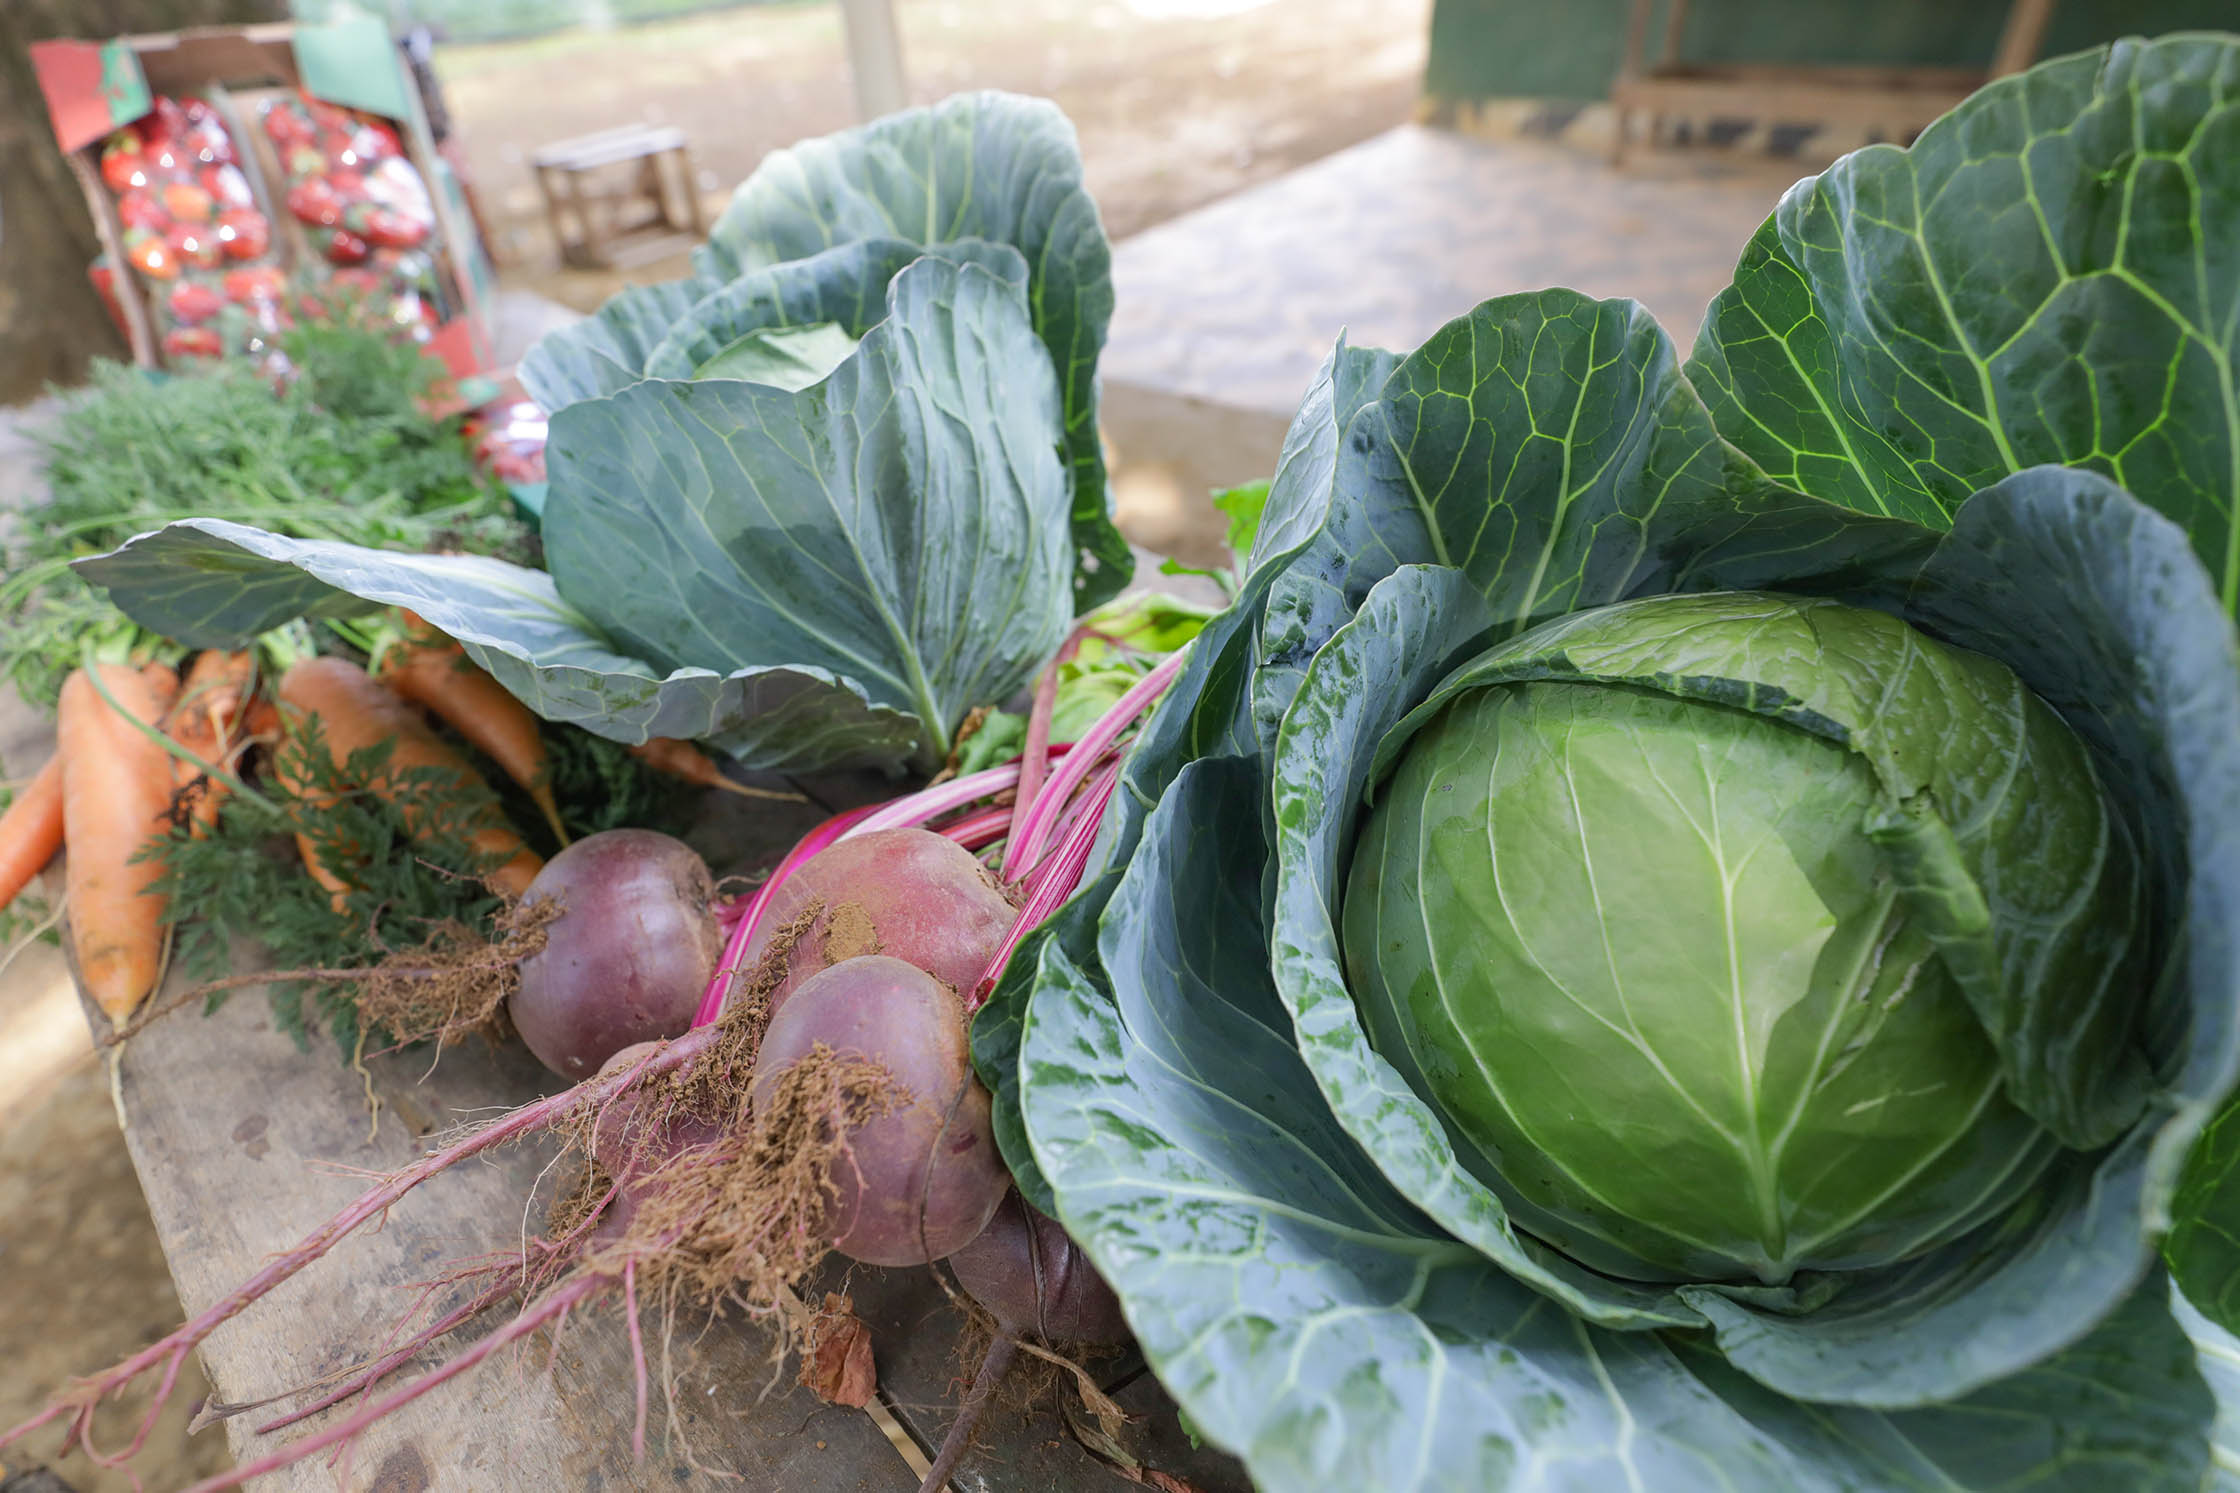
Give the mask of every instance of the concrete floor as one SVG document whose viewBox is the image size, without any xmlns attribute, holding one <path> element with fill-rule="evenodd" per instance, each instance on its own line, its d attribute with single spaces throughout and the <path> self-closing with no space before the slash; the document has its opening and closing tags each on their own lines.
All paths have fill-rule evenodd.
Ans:
<svg viewBox="0 0 2240 1493">
<path fill-rule="evenodd" d="M 1685 352 L 1710 300 L 1729 280 L 1741 250 L 1796 175 L 1794 168 L 1746 157 L 1642 156 L 1621 169 L 1570 147 L 1529 141 L 1490 142 L 1408 125 L 1121 242 L 1114 256 L 1116 313 L 1102 367 L 1104 379 L 1287 416 L 1340 329 L 1355 343 L 1405 351 L 1484 298 L 1562 284 L 1598 297 L 1630 296 L 1644 302 Z"/>
</svg>

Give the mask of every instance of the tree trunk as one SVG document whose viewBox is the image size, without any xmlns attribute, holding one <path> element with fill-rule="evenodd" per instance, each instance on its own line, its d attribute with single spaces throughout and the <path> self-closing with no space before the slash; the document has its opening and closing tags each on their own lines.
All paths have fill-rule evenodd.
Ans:
<svg viewBox="0 0 2240 1493">
<path fill-rule="evenodd" d="M 59 151 L 26 49 L 31 42 L 58 37 L 100 40 L 118 35 L 281 18 L 284 0 L 8 0 L 0 9 L 0 200 L 0 405 L 36 396 L 49 383 L 76 383 L 94 356 L 123 357 L 124 345 L 87 274 L 100 248 L 81 190 Z"/>
</svg>

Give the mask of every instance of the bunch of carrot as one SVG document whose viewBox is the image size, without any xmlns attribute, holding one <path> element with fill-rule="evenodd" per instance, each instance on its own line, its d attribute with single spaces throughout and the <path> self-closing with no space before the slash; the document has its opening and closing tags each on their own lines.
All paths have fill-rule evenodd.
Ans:
<svg viewBox="0 0 2240 1493">
<path fill-rule="evenodd" d="M 562 845 L 568 838 L 551 788 L 546 750 L 536 717 L 446 637 L 408 613 L 403 638 L 380 652 L 374 674 L 339 656 L 309 656 L 285 669 L 269 699 L 259 691 L 255 654 L 212 650 L 198 655 L 183 682 L 165 665 L 90 664 L 71 675 L 60 694 L 57 753 L 0 817 L 0 907 L 5 907 L 59 850 L 67 845 L 64 909 L 82 983 L 112 1021 L 121 1022 L 150 994 L 162 975 L 165 903 L 151 888 L 161 872 L 160 857 L 146 854 L 177 826 L 207 834 L 250 746 L 271 746 L 270 781 L 288 797 L 306 870 L 327 892 L 338 915 L 348 915 L 350 870 L 308 832 L 325 806 L 308 754 L 309 722 L 337 765 L 365 749 L 392 742 L 379 773 L 352 785 L 394 804 L 413 840 L 460 833 L 491 867 L 485 880 L 509 897 L 521 896 L 544 863 L 503 814 L 469 759 L 432 731 L 420 711 L 433 713 L 526 789 Z M 651 767 L 698 784 L 744 792 L 691 743 L 657 739 L 636 750 Z M 467 825 L 431 823 L 421 797 L 403 789 L 408 776 L 426 782 L 428 768 L 487 806 Z"/>
<path fill-rule="evenodd" d="M 0 817 L 0 907 L 10 902 L 66 842 L 73 849 L 66 866 L 64 907 L 81 982 L 112 1021 L 122 1021 L 152 991 L 161 975 L 163 899 L 149 892 L 161 865 L 142 853 L 161 841 L 179 810 L 204 830 L 216 816 L 221 778 L 190 762 L 189 755 L 211 766 L 236 759 L 252 668 L 248 654 L 202 654 L 184 682 L 165 664 L 92 663 L 67 677 L 59 699 L 57 753 Z M 176 759 L 159 738 L 166 733 L 186 750 Z"/>
</svg>

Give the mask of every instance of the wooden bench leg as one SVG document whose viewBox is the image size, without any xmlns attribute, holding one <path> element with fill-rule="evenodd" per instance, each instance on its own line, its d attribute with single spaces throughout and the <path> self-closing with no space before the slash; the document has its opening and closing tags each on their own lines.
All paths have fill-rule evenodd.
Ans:
<svg viewBox="0 0 2240 1493">
<path fill-rule="evenodd" d="M 696 236 L 705 237 L 706 231 L 700 193 L 688 149 L 680 145 L 675 153 L 683 184 L 688 229 Z"/>
</svg>

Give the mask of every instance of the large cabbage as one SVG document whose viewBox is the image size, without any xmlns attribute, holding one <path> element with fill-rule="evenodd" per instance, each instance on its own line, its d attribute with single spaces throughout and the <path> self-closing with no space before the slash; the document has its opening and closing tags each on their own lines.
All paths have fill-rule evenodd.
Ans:
<svg viewBox="0 0 2240 1493">
<path fill-rule="evenodd" d="M 1465 1163 L 1531 1232 L 1605 1272 L 1635 1279 L 1788 1281 L 1800 1270 L 1853 1269 L 1910 1259 L 2006 1212 L 2068 1147 L 2098 1149 L 2138 1118 L 2145 1081 L 2135 994 L 2149 982 L 2133 833 L 2101 792 L 2080 740 L 2001 664 L 1941 645 L 1886 614 L 1813 598 L 1717 593 L 1654 597 L 1574 614 L 1491 649 L 1458 669 L 1383 739 L 1342 903 L 1343 953 L 1373 1046 L 1436 1104 Z"/>
<path fill-rule="evenodd" d="M 1236 605 L 1212 624 L 1128 764 L 1094 880 L 1015 957 L 974 1035 L 1013 1168 L 1112 1279 L 1152 1366 L 1198 1427 L 1272 1489 L 2202 1489 L 2240 1470 L 2231 1393 L 2235 1125 L 2187 1158 L 2240 1076 L 2240 666 L 2227 563 L 2236 277 L 2211 275 L 2240 195 L 2235 44 L 2191 36 L 2058 62 L 1989 89 L 1906 152 L 1869 151 L 1791 194 L 1687 369 L 1639 307 L 1553 292 L 1490 301 L 1403 359 L 1339 346 L 1294 423 Z M 2145 288 L 2177 340 L 2124 336 L 2072 308 Z M 2035 212 L 2055 268 L 2004 245 Z M 2178 1302 L 2159 1245 L 2193 1288 Z"/>
</svg>

